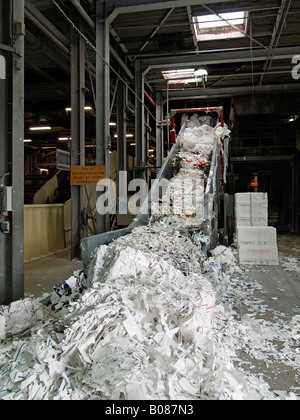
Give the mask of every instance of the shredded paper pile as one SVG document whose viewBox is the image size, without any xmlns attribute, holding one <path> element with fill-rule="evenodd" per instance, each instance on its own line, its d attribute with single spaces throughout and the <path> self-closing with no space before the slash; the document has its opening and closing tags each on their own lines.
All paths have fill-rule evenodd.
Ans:
<svg viewBox="0 0 300 420">
<path fill-rule="evenodd" d="M 201 231 L 201 216 L 190 207 L 183 212 L 157 212 L 148 226 L 138 227 L 131 234 L 120 238 L 109 245 L 100 246 L 94 253 L 87 274 L 77 272 L 61 286 L 55 287 L 51 295 L 40 299 L 26 299 L 0 308 L 0 399 L 15 400 L 82 400 L 87 399 L 124 400 L 279 399 L 298 399 L 294 392 L 274 392 L 262 376 L 251 373 L 251 363 L 245 365 L 238 354 L 242 350 L 252 357 L 264 360 L 279 354 L 283 362 L 299 370 L 300 315 L 296 316 L 283 326 L 282 322 L 271 323 L 254 316 L 260 303 L 253 295 L 261 286 L 256 283 L 246 284 L 236 275 L 241 272 L 232 249 L 221 245 L 214 249 L 208 258 L 202 251 L 207 239 Z M 180 177 L 191 176 L 203 179 L 213 145 L 214 129 L 201 123 L 186 130 L 181 142 L 180 159 L 182 167 L 172 182 L 176 183 Z M 239 310 L 242 301 L 251 310 L 241 318 Z M 275 346 L 274 341 L 283 343 L 280 352 Z"/>
</svg>

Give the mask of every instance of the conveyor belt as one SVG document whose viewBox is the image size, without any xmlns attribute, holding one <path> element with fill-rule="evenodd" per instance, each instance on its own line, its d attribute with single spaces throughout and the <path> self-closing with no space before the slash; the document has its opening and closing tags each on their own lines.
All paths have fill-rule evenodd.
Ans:
<svg viewBox="0 0 300 420">
<path fill-rule="evenodd" d="M 173 167 L 175 157 L 180 150 L 180 143 L 174 143 L 164 163 L 155 180 L 149 193 L 133 223 L 126 228 L 114 231 L 104 233 L 83 239 L 81 242 L 82 258 L 85 269 L 88 265 L 93 251 L 101 245 L 107 245 L 122 236 L 129 234 L 137 227 L 147 225 L 150 219 L 151 205 L 150 205 L 152 197 L 156 195 L 156 191 L 160 186 L 161 179 L 171 180 Z M 219 139 L 216 135 L 210 165 L 210 170 L 206 185 L 204 197 L 204 214 L 203 231 L 209 237 L 208 244 L 208 249 L 217 244 L 218 216 L 218 206 L 221 177 L 221 144 Z M 185 119 L 178 135 L 179 139 L 186 129 L 187 119 Z M 212 109 L 209 108 L 199 110 L 208 112 Z M 219 112 L 221 108 L 214 108 L 213 111 Z"/>
<path fill-rule="evenodd" d="M 149 224 L 150 211 L 150 207 L 152 207 L 147 204 L 151 202 L 151 194 L 153 194 L 153 190 L 159 186 L 159 181 L 164 178 L 169 180 L 172 175 L 172 164 L 175 156 L 179 149 L 178 144 L 174 144 L 171 149 L 169 154 L 162 167 L 153 186 L 140 210 L 140 211 L 134 221 L 126 228 L 121 229 L 96 235 L 91 237 L 85 238 L 81 241 L 82 258 L 84 267 L 88 267 L 87 266 L 90 260 L 91 254 L 93 250 L 97 248 L 101 245 L 106 245 L 122 236 L 126 235 L 132 232 L 134 228 L 140 226 Z M 148 212 L 143 211 L 145 208 L 145 206 L 148 206 Z"/>
</svg>

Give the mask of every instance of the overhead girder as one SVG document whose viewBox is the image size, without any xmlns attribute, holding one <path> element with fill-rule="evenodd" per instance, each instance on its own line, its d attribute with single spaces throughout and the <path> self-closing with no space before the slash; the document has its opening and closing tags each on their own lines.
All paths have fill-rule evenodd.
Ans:
<svg viewBox="0 0 300 420">
<path fill-rule="evenodd" d="M 195 55 L 188 54 L 175 56 L 147 58 L 143 58 L 144 70 L 145 77 L 151 69 L 159 69 L 182 68 L 200 65 L 208 65 L 228 63 L 239 63 L 257 61 L 265 61 L 268 56 L 268 50 L 259 48 L 258 49 L 248 50 L 237 50 L 221 52 L 214 52 L 210 53 L 206 52 Z M 293 47 L 278 47 L 273 57 L 273 60 L 290 59 L 299 53 L 299 46 Z"/>
</svg>

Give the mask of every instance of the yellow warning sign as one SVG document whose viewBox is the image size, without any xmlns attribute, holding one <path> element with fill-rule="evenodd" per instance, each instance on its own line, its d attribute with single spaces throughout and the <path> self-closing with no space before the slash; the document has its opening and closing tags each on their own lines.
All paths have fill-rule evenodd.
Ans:
<svg viewBox="0 0 300 420">
<path fill-rule="evenodd" d="M 71 185 L 77 186 L 92 185 L 97 185 L 98 182 L 102 179 L 106 178 L 106 167 L 104 166 L 72 166 L 71 169 Z"/>
</svg>

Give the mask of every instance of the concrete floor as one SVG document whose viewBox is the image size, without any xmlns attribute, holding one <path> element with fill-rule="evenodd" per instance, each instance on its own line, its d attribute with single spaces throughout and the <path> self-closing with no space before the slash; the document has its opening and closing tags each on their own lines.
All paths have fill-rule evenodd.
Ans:
<svg viewBox="0 0 300 420">
<path fill-rule="evenodd" d="M 71 249 L 66 250 L 50 256 L 28 262 L 26 262 L 24 266 L 25 278 L 25 296 L 41 297 L 45 292 L 50 294 L 53 290 L 53 286 L 61 284 L 66 280 L 73 275 L 74 271 L 81 270 L 83 266 L 82 262 L 78 260 L 71 260 Z"/>
<path fill-rule="evenodd" d="M 267 310 L 262 313 L 257 313 L 255 317 L 260 319 L 264 319 L 269 322 L 274 323 L 280 319 L 287 325 L 295 315 L 300 315 L 300 235 L 278 235 L 279 266 L 250 266 L 246 272 L 242 277 L 243 280 L 249 282 L 256 281 L 263 286 L 262 290 L 256 292 L 255 297 L 262 300 L 263 305 L 267 305 Z M 249 362 L 255 367 L 252 371 L 253 374 L 261 375 L 268 383 L 272 390 L 287 391 L 292 392 L 299 396 L 300 392 L 300 372 L 287 365 L 273 357 L 267 360 L 256 360 L 245 353 L 241 352 L 240 356 L 246 363 Z M 249 312 L 249 308 L 241 304 L 241 317 Z M 279 340 L 276 344 L 279 350 L 282 344 Z M 300 343 L 295 342 L 295 352 Z"/>
</svg>

